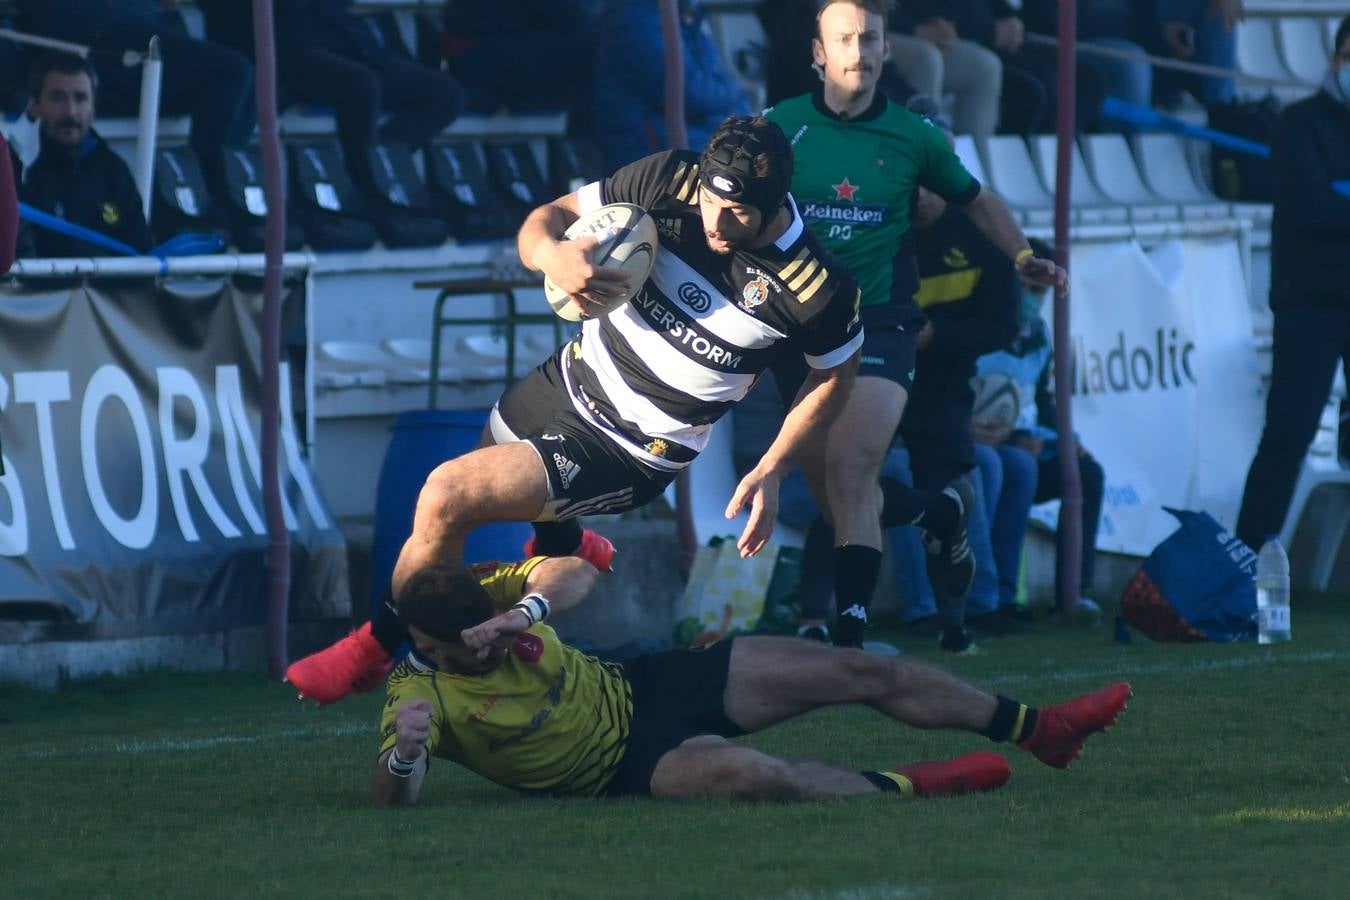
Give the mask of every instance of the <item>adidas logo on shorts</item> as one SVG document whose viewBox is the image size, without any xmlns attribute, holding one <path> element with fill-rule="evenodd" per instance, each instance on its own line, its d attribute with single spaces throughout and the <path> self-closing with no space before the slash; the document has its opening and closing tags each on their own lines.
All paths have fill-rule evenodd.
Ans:
<svg viewBox="0 0 1350 900">
<path fill-rule="evenodd" d="M 580 466 L 558 452 L 553 452 L 553 460 L 558 471 L 563 489 L 569 489 L 571 483 L 579 474 L 581 470 Z"/>
</svg>

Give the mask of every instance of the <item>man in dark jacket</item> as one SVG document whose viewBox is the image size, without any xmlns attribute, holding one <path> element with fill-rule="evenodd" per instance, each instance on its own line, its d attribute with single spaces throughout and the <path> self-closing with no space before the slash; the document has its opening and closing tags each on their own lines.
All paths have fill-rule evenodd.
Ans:
<svg viewBox="0 0 1350 900">
<path fill-rule="evenodd" d="M 90 46 L 100 54 L 98 61 L 105 112 L 133 116 L 138 109 L 141 90 L 141 68 L 122 66 L 120 56 L 124 50 L 145 51 L 151 37 L 157 35 L 163 67 L 161 110 L 168 115 L 189 114 L 192 120 L 190 144 L 213 179 L 220 164 L 222 146 L 245 144 L 252 135 L 254 120 L 252 65 L 238 53 L 213 43 L 193 39 L 159 12 L 160 0 L 20 0 L 23 27 L 37 33 Z"/>
<path fill-rule="evenodd" d="M 34 68 L 28 114 L 39 122 L 41 149 L 37 160 L 24 172 L 19 199 L 37 209 L 108 236 L 144 253 L 153 243 L 142 209 L 142 200 L 128 167 L 93 130 L 97 78 L 92 67 L 82 58 L 66 54 L 50 54 L 41 58 Z M 25 228 L 27 236 L 20 254 L 47 257 L 83 257 L 108 255 L 108 251 L 83 241 L 42 228 Z"/>
<path fill-rule="evenodd" d="M 1330 68 L 1320 92 L 1287 108 L 1281 116 L 1275 132 L 1271 170 L 1275 187 L 1270 304 L 1274 314 L 1273 360 L 1265 427 L 1248 475 L 1237 526 L 1237 535 L 1252 548 L 1259 547 L 1268 535 L 1281 533 L 1305 454 L 1318 427 L 1337 363 L 1350 357 L 1350 195 L 1350 15 L 1339 24 Z"/>
</svg>

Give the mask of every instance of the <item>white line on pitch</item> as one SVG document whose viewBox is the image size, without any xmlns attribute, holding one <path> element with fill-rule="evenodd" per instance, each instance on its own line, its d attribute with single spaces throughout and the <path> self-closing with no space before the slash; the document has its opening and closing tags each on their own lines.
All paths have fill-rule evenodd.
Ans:
<svg viewBox="0 0 1350 900">
<path fill-rule="evenodd" d="M 1191 673 L 1232 670 L 1279 664 L 1307 664 L 1350 659 L 1350 650 L 1295 653 L 1268 653 L 1233 658 L 1142 664 L 1126 661 L 1097 667 L 1030 673 L 1016 673 L 994 674 L 978 679 L 991 684 L 999 684 L 1078 681 L 1106 676 L 1134 676 Z"/>
<path fill-rule="evenodd" d="M 119 741 L 112 743 L 95 743 L 75 748 L 64 746 L 60 749 L 25 750 L 12 753 L 15 758 L 47 758 L 59 755 L 108 753 L 125 754 L 137 754 L 207 750 L 220 746 L 258 744 L 278 739 L 348 736 L 358 734 L 368 734 L 373 737 L 378 734 L 377 726 L 372 722 L 343 722 L 317 727 L 311 726 L 237 735 L 220 735 L 196 738 L 165 738 L 141 741 Z"/>
</svg>

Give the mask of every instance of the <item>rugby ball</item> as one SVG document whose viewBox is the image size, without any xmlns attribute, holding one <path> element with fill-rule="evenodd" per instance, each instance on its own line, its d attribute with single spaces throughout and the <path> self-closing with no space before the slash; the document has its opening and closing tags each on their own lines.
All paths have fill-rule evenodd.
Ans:
<svg viewBox="0 0 1350 900">
<path fill-rule="evenodd" d="M 1020 395 L 1017 385 L 1011 376 L 1002 372 L 989 372 L 974 376 L 971 383 L 975 396 L 971 421 L 979 427 L 992 431 L 1011 430 L 1016 424 L 1020 411 Z"/>
<path fill-rule="evenodd" d="M 654 222 L 644 209 L 634 204 L 617 203 L 606 205 L 582 216 L 565 231 L 566 240 L 575 240 L 592 234 L 600 241 L 591 254 L 591 261 L 598 266 L 622 268 L 630 273 L 628 288 L 624 296 L 607 304 L 600 314 L 605 314 L 627 302 L 639 292 L 650 275 L 658 246 L 658 235 Z M 585 316 L 572 297 L 546 277 L 544 284 L 545 295 L 550 306 L 558 316 L 570 321 L 579 321 Z"/>
</svg>

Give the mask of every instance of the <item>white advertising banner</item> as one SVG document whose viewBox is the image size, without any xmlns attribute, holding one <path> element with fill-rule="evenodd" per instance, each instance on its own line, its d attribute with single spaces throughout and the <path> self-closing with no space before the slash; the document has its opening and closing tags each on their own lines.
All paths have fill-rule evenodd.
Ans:
<svg viewBox="0 0 1350 900">
<path fill-rule="evenodd" d="M 1098 549 L 1144 556 L 1176 528 L 1176 521 L 1162 510 L 1162 505 L 1206 511 L 1230 528 L 1234 525 L 1246 474 L 1263 423 L 1264 413 L 1244 274 L 1236 234 L 1222 237 L 1171 239 L 1147 248 L 1133 242 L 1075 244 L 1071 264 L 1071 331 L 1075 428 L 1084 447 L 1101 462 L 1107 476 Z M 1035 516 L 1053 527 L 1058 503 L 1038 507 Z"/>
</svg>

